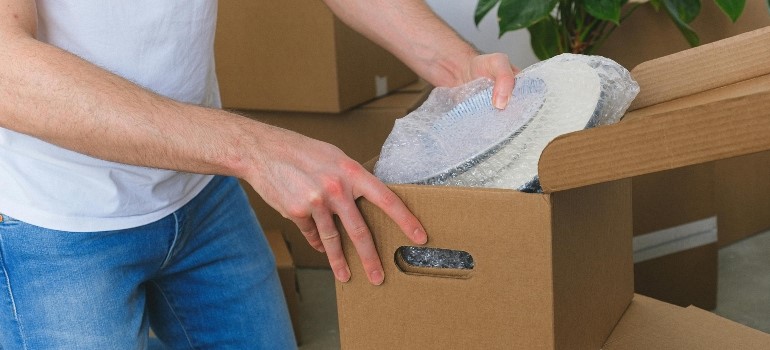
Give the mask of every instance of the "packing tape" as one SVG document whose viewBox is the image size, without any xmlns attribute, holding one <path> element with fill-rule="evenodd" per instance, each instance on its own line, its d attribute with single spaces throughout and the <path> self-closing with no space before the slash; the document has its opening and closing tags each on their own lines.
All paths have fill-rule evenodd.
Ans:
<svg viewBox="0 0 770 350">
<path fill-rule="evenodd" d="M 696 221 L 633 237 L 633 257 L 634 263 L 637 263 L 684 251 L 716 242 L 717 242 L 717 220 L 716 215 L 708 218 Z"/>
</svg>

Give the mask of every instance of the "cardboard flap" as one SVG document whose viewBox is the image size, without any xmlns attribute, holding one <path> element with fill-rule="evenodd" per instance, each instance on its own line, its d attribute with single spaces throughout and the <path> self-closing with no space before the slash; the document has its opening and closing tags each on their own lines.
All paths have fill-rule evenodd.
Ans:
<svg viewBox="0 0 770 350">
<path fill-rule="evenodd" d="M 632 104 L 629 110 L 634 110 L 742 81 L 770 73 L 770 27 L 764 28 L 653 60 L 641 64 L 632 70 L 632 75 L 640 85 L 641 91 Z"/>
<path fill-rule="evenodd" d="M 539 176 L 544 192 L 548 193 L 665 170 L 748 154 L 770 149 L 770 92 L 760 92 L 683 109 L 637 118 L 616 124 L 563 135 L 552 141 L 542 153 L 539 164 Z"/>
<path fill-rule="evenodd" d="M 694 307 L 682 308 L 636 294 L 634 299 L 603 347 L 604 350 L 646 350 L 650 349 L 665 350 L 697 349 L 701 350 L 720 349 L 770 349 L 770 335 L 758 331 L 725 319 L 706 311 Z"/>
</svg>

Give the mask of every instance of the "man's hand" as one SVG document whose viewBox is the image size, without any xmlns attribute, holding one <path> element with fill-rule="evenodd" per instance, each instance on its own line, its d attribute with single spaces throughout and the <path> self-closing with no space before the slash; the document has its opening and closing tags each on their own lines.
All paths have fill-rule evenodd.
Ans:
<svg viewBox="0 0 770 350">
<path fill-rule="evenodd" d="M 326 253 L 335 276 L 341 282 L 349 281 L 350 271 L 342 250 L 340 233 L 336 229 L 333 216 L 338 215 L 357 251 L 370 282 L 376 285 L 382 284 L 384 278 L 383 269 L 370 232 L 354 201 L 361 196 L 366 198 L 381 209 L 396 222 L 409 239 L 418 244 L 426 243 L 427 235 L 419 222 L 396 195 L 374 176 L 336 147 L 286 130 L 274 128 L 269 139 L 275 147 L 269 147 L 274 153 L 262 155 L 262 167 L 255 173 L 245 178 L 267 203 L 296 224 L 308 241 L 316 250 Z"/>
<path fill-rule="evenodd" d="M 434 86 L 453 87 L 483 77 L 494 79 L 493 103 L 495 107 L 501 109 L 506 106 L 513 89 L 514 77 L 518 70 L 510 64 L 507 55 L 499 53 L 483 55 L 462 39 L 430 10 L 423 0 L 324 0 L 334 13 L 347 24 L 394 54 L 422 77 Z"/>
<path fill-rule="evenodd" d="M 515 81 L 515 75 L 519 72 L 518 68 L 510 64 L 509 60 L 507 55 L 500 53 L 478 55 L 471 57 L 468 67 L 467 77 L 463 83 L 471 81 L 477 78 L 484 77 L 491 78 L 494 82 L 492 102 L 495 107 L 499 109 L 504 109 L 507 105 L 513 90 Z"/>
</svg>

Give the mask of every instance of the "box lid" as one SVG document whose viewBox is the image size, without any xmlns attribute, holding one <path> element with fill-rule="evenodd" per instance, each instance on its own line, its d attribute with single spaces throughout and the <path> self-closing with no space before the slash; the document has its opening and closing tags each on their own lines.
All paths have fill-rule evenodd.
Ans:
<svg viewBox="0 0 770 350">
<path fill-rule="evenodd" d="M 694 307 L 682 308 L 640 295 L 636 295 L 623 316 L 604 345 L 603 350 L 646 350 L 650 349 L 663 350 L 699 349 L 703 350 L 714 349 L 770 349 L 770 335 L 761 332 L 728 320 L 707 311 Z"/>
<path fill-rule="evenodd" d="M 641 64 L 633 73 L 642 88 L 632 108 L 640 108 L 679 98 L 673 106 L 622 121 L 618 124 L 562 135 L 551 142 L 541 155 L 538 169 L 541 183 L 545 193 L 558 191 L 763 151 L 770 147 L 770 96 L 770 87 L 761 77 L 770 73 L 770 28 L 756 31 Z M 741 86 L 729 89 L 716 88 L 743 82 Z M 681 98 L 703 92 L 701 98 Z M 745 82 L 757 78 L 751 83 Z"/>
<path fill-rule="evenodd" d="M 770 54 L 770 26 L 729 38 L 642 63 L 633 69 L 632 74 L 641 87 L 641 91 L 632 104 L 630 110 L 634 110 L 746 80 L 761 75 L 770 74 L 770 65 L 768 61 Z"/>
</svg>

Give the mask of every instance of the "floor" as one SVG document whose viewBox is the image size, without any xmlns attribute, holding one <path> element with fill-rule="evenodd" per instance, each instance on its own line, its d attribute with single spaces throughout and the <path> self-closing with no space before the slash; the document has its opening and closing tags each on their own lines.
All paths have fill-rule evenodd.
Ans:
<svg viewBox="0 0 770 350">
<path fill-rule="evenodd" d="M 765 332 L 770 333 L 770 230 L 724 248 L 719 252 L 719 275 L 718 306 L 715 313 L 727 318 Z M 298 281 L 302 296 L 300 306 L 302 343 L 299 350 L 321 350 L 340 349 L 333 276 L 329 270 L 309 269 L 298 269 Z"/>
</svg>

